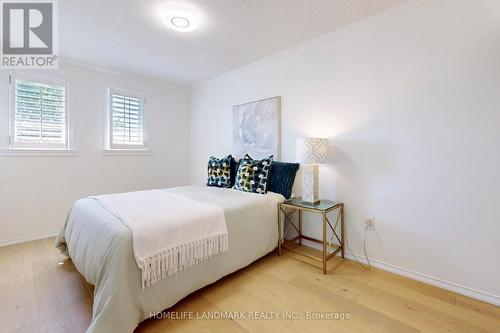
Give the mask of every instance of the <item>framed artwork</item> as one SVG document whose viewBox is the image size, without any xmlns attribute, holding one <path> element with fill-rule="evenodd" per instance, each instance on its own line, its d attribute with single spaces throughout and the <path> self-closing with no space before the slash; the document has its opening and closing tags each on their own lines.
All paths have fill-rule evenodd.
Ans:
<svg viewBox="0 0 500 333">
<path fill-rule="evenodd" d="M 247 152 L 253 159 L 261 159 L 273 155 L 275 160 L 280 160 L 280 122 L 281 100 L 280 96 L 269 98 L 238 105 L 233 107 L 233 152 L 235 157 L 242 158 Z"/>
</svg>

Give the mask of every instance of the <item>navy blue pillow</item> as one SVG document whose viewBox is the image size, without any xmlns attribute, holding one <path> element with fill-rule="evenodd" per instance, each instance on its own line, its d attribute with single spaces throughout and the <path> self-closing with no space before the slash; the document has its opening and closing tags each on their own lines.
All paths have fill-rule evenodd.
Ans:
<svg viewBox="0 0 500 333">
<path fill-rule="evenodd" d="M 233 157 L 231 157 L 230 168 L 230 182 L 231 186 L 229 187 L 233 187 L 235 185 L 235 181 L 238 168 L 239 164 Z"/>
<path fill-rule="evenodd" d="M 295 163 L 279 162 L 273 161 L 270 166 L 269 179 L 267 186 L 267 191 L 269 191 L 282 194 L 285 198 L 289 199 L 291 196 L 295 177 L 300 165 L 299 163 Z"/>
</svg>

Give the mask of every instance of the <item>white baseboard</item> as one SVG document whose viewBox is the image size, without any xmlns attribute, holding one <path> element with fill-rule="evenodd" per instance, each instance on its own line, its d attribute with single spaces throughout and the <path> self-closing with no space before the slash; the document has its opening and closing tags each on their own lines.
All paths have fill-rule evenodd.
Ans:
<svg viewBox="0 0 500 333">
<path fill-rule="evenodd" d="M 492 294 L 464 286 L 437 278 L 424 274 L 412 271 L 408 269 L 400 267 L 377 260 L 369 258 L 371 266 L 399 275 L 431 285 L 457 293 L 463 295 L 479 300 L 487 302 L 495 305 L 500 306 L 500 297 Z M 364 264 L 367 264 L 366 257 L 356 254 L 352 255 L 347 251 L 344 256 L 352 261 L 356 259 Z"/>
<path fill-rule="evenodd" d="M 390 264 L 375 259 L 369 258 L 371 266 L 386 271 L 418 281 L 444 289 L 485 302 L 500 306 L 500 296 L 495 295 L 468 287 L 460 285 L 456 283 L 447 281 L 434 277 Z M 352 260 L 357 260 L 362 263 L 368 265 L 364 255 L 355 254 L 351 254 L 349 250 L 345 252 L 345 258 Z M 321 250 L 321 246 L 315 243 L 307 241 L 303 241 L 305 245 Z M 340 253 L 336 255 L 340 256 Z"/>
<path fill-rule="evenodd" d="M 31 241 L 47 238 L 56 236 L 60 232 L 56 231 L 52 231 L 50 232 L 43 233 L 41 234 L 35 235 L 7 240 L 0 240 L 0 247 L 3 247 Z"/>
</svg>

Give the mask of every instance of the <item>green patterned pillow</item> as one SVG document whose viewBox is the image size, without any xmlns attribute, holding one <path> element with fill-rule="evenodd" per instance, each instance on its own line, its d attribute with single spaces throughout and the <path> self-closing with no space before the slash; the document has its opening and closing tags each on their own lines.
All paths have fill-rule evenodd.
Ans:
<svg viewBox="0 0 500 333">
<path fill-rule="evenodd" d="M 240 160 L 235 181 L 234 189 L 249 192 L 265 194 L 267 191 L 267 186 L 270 166 L 272 162 L 273 156 L 267 158 L 262 160 L 254 160 L 247 154 L 244 158 Z"/>
<path fill-rule="evenodd" d="M 227 155 L 229 156 L 220 159 L 213 156 L 211 156 L 208 162 L 208 173 L 207 186 L 220 187 L 231 187 L 231 160 L 233 159 L 231 155 Z"/>
</svg>

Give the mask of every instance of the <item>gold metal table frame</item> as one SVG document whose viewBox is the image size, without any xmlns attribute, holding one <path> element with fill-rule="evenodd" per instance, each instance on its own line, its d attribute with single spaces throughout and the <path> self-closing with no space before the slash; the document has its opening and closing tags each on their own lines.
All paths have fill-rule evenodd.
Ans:
<svg viewBox="0 0 500 333">
<path fill-rule="evenodd" d="M 321 205 L 300 204 L 297 199 L 292 199 L 278 204 L 278 254 L 281 256 L 283 249 L 302 255 L 315 260 L 321 261 L 323 265 L 323 273 L 326 274 L 327 270 L 327 262 L 340 252 L 343 259 L 345 253 L 344 230 L 344 204 L 323 200 L 322 203 L 326 202 L 327 208 L 321 208 Z M 305 211 L 322 214 L 323 228 L 323 240 L 316 239 L 302 234 L 302 211 Z M 290 242 L 298 242 L 302 246 L 302 240 L 307 240 L 322 245 L 322 256 L 320 257 L 298 251 L 294 249 L 285 246 L 285 237 L 291 226 L 297 231 L 298 236 L 288 240 Z M 333 233 L 339 244 L 327 243 L 327 226 L 331 229 Z M 292 209 L 298 211 L 298 227 L 285 209 Z M 328 213 L 339 209 L 336 221 L 334 227 L 328 218 Z M 282 215 L 284 215 L 284 221 L 288 220 L 289 224 L 286 231 L 282 225 Z M 336 228 L 340 221 L 340 238 L 336 231 Z M 331 247 L 334 251 L 330 252 Z"/>
</svg>

